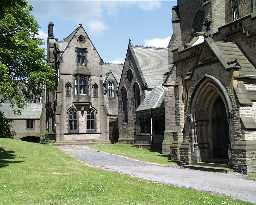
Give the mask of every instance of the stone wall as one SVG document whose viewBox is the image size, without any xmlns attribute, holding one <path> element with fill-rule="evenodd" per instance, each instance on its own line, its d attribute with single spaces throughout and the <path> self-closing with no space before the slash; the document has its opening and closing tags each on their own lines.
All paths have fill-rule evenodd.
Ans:
<svg viewBox="0 0 256 205">
<path fill-rule="evenodd" d="M 136 123 L 136 113 L 134 101 L 134 93 L 133 89 L 134 83 L 138 83 L 140 90 L 141 102 L 143 101 L 145 94 L 143 88 L 143 84 L 141 80 L 141 77 L 137 68 L 133 57 L 131 51 L 132 48 L 128 48 L 127 53 L 126 59 L 124 65 L 119 85 L 118 96 L 118 118 L 119 138 L 119 142 L 122 143 L 131 143 L 133 144 L 135 139 Z M 128 104 L 127 102 L 128 108 L 128 123 L 124 122 L 124 113 L 122 109 L 122 97 L 121 92 L 122 88 L 125 88 L 127 92 Z M 132 71 L 133 78 L 129 81 L 127 77 L 127 73 L 128 69 Z"/>
</svg>

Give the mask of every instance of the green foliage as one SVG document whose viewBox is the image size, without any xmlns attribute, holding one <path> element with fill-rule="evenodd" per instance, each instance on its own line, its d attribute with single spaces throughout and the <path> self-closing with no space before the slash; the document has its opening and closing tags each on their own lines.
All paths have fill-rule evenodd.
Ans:
<svg viewBox="0 0 256 205">
<path fill-rule="evenodd" d="M 10 120 L 6 119 L 3 113 L 1 111 L 0 113 L 0 138 L 8 138 L 12 137 L 12 134 L 10 124 Z"/>
<path fill-rule="evenodd" d="M 249 179 L 256 181 L 256 172 L 252 173 L 249 174 Z"/>
<path fill-rule="evenodd" d="M 199 192 L 189 189 L 178 188 L 171 186 L 148 182 L 116 173 L 109 172 L 89 167 L 79 161 L 77 161 L 66 155 L 54 146 L 30 143 L 7 139 L 0 139 L 0 200 L 0 205 L 52 205 L 142 205 L 219 205 L 223 204 L 228 205 L 235 205 L 250 204 L 238 200 L 234 200 L 228 197 L 216 196 L 209 193 Z"/>
<path fill-rule="evenodd" d="M 38 34 L 39 26 L 35 19 L 31 14 L 32 8 L 26 0 L 1 0 L 0 3 L 0 74 L 0 89 L 1 101 L 7 101 L 17 105 L 18 107 L 22 107 L 26 99 L 31 93 L 37 95 L 41 93 L 44 86 L 53 87 L 54 85 L 54 78 L 55 74 L 53 69 L 48 65 L 45 59 L 44 49 L 40 47 L 43 43 L 41 39 L 39 39 Z"/>
<path fill-rule="evenodd" d="M 40 139 L 40 143 L 43 144 L 47 144 L 51 142 L 49 135 L 47 131 L 46 131 L 42 133 L 41 134 Z"/>
</svg>

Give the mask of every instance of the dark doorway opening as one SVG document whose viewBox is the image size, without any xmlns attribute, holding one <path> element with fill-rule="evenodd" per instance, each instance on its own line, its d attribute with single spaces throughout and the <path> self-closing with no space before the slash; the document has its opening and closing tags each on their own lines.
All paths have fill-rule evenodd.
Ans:
<svg viewBox="0 0 256 205">
<path fill-rule="evenodd" d="M 229 141 L 229 128 L 225 106 L 221 98 L 222 97 L 218 97 L 214 103 L 212 109 L 212 137 L 213 156 L 213 160 L 217 161 L 224 161 L 222 162 L 228 161 L 228 151 L 230 142 Z"/>
</svg>

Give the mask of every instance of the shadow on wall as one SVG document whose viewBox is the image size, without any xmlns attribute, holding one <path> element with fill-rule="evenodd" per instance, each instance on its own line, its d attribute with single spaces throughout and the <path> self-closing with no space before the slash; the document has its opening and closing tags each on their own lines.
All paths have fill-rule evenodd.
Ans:
<svg viewBox="0 0 256 205">
<path fill-rule="evenodd" d="M 25 161 L 17 161 L 13 160 L 17 157 L 16 156 L 14 151 L 8 151 L 3 148 L 0 147 L 0 168 L 8 166 L 9 164 L 16 163 L 20 163 Z"/>
</svg>

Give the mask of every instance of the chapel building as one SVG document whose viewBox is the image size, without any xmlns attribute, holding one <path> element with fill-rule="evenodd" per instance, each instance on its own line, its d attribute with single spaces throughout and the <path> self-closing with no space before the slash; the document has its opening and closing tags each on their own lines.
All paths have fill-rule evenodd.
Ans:
<svg viewBox="0 0 256 205">
<path fill-rule="evenodd" d="M 126 57 L 123 68 L 119 85 L 118 94 L 118 119 L 119 137 L 118 142 L 134 144 L 139 147 L 148 147 L 161 152 L 164 145 L 165 113 L 164 106 L 165 89 L 162 85 L 164 81 L 165 75 L 168 71 L 168 48 L 158 48 L 139 46 L 135 46 L 129 41 Z"/>
<path fill-rule="evenodd" d="M 170 70 L 165 83 L 168 87 L 165 100 L 165 120 L 166 124 L 165 137 L 170 141 L 170 157 L 184 165 L 206 163 L 215 163 L 228 165 L 236 171 L 243 173 L 256 172 L 256 57 L 256 29 L 255 0 L 249 0 L 244 1 L 232 0 L 178 0 L 177 5 L 172 10 L 173 35 L 169 47 L 169 64 Z"/>
</svg>

